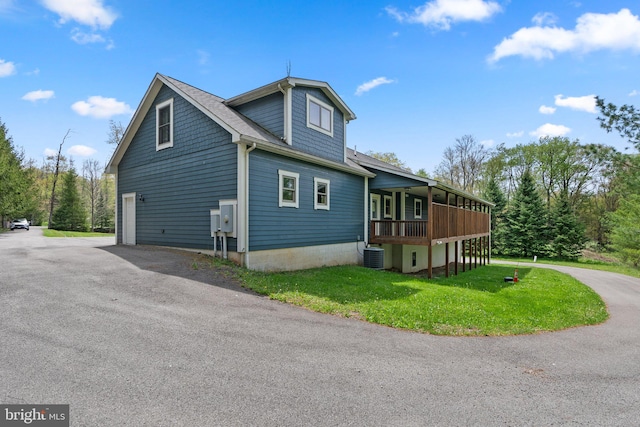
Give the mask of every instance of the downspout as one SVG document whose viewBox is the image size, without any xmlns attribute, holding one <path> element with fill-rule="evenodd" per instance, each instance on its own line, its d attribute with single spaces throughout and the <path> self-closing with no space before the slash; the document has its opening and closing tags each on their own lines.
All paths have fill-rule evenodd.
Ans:
<svg viewBox="0 0 640 427">
<path fill-rule="evenodd" d="M 277 88 L 283 95 L 284 120 L 283 134 L 284 134 L 282 138 L 283 142 L 289 144 L 288 139 L 289 139 L 288 130 L 288 123 L 289 119 L 288 114 L 288 101 L 287 90 L 283 89 L 280 83 L 278 83 Z"/>
<path fill-rule="evenodd" d="M 243 197 L 242 204 L 244 205 L 243 209 L 245 214 L 244 216 L 244 220 L 242 224 L 243 230 L 243 242 L 245 258 L 244 263 L 246 267 L 248 262 L 249 242 L 249 238 L 248 234 L 249 230 L 249 153 L 257 148 L 257 145 L 254 141 L 251 146 L 245 149 L 244 174 L 244 182 Z"/>
</svg>

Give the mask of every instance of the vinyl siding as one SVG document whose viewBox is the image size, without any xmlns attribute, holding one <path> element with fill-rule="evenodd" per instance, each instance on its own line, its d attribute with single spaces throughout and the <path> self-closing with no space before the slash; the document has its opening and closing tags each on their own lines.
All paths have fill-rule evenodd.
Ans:
<svg viewBox="0 0 640 427">
<path fill-rule="evenodd" d="M 300 86 L 293 89 L 292 102 L 292 147 L 298 150 L 320 157 L 340 162 L 344 161 L 345 146 L 344 139 L 344 117 L 342 113 L 329 99 L 320 89 L 304 87 Z M 334 106 L 333 123 L 333 137 L 308 127 L 307 126 L 307 93 L 329 105 Z"/>
<path fill-rule="evenodd" d="M 278 137 L 284 137 L 284 95 L 278 92 L 236 107 L 236 110 Z"/>
<path fill-rule="evenodd" d="M 423 186 L 427 185 L 423 182 L 412 179 L 399 176 L 382 171 L 376 170 L 374 168 L 373 172 L 376 173 L 375 178 L 370 179 L 369 184 L 370 189 L 399 188 L 409 187 L 416 186 Z"/>
<path fill-rule="evenodd" d="M 364 208 L 363 204 L 364 186 L 364 178 L 261 151 L 257 149 L 250 154 L 249 201 L 249 251 L 354 242 L 358 236 L 363 236 Z M 299 208 L 278 207 L 278 169 L 299 173 Z M 330 210 L 314 210 L 314 177 L 322 178 L 330 180 Z"/>
<path fill-rule="evenodd" d="M 133 192 L 144 195 L 144 202 L 136 200 L 136 244 L 144 244 L 209 249 L 213 248 L 213 240 L 210 236 L 210 209 L 218 208 L 219 199 L 235 199 L 237 195 L 237 146 L 231 142 L 231 135 L 189 103 L 164 86 L 156 98 L 118 167 L 118 231 L 122 231 L 122 194 Z M 155 138 L 155 105 L 172 97 L 174 98 L 174 147 L 156 151 Z M 235 239 L 230 239 L 229 250 L 235 250 Z"/>
</svg>

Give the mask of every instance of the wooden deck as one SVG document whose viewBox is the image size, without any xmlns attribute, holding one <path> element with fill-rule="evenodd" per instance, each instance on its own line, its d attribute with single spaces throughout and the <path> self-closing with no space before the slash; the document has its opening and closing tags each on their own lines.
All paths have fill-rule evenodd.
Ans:
<svg viewBox="0 0 640 427">
<path fill-rule="evenodd" d="M 436 244 L 447 243 L 453 241 L 466 240 L 486 236 L 490 234 L 490 213 L 459 207 L 433 203 L 432 211 L 433 221 L 425 220 L 406 220 L 402 221 L 392 220 L 372 220 L 370 224 L 370 243 L 379 244 L 403 244 L 432 246 Z"/>
</svg>

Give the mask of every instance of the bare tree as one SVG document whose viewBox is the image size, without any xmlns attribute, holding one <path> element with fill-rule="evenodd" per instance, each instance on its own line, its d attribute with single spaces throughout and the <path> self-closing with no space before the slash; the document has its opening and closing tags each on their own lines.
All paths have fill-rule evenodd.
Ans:
<svg viewBox="0 0 640 427">
<path fill-rule="evenodd" d="M 106 141 L 109 144 L 117 145 L 121 142 L 123 135 L 124 137 L 125 130 L 121 122 L 116 122 L 113 120 L 109 120 L 109 129 L 108 134 L 107 132 L 108 137 Z"/>
<path fill-rule="evenodd" d="M 84 179 L 87 185 L 86 191 L 89 200 L 90 210 L 91 231 L 95 230 L 96 205 L 97 205 L 101 182 L 100 179 L 101 175 L 99 162 L 96 160 L 88 159 L 83 162 L 83 166 L 82 170 Z"/>
<path fill-rule="evenodd" d="M 51 229 L 52 227 L 52 219 L 55 197 L 55 192 L 57 180 L 58 178 L 61 159 L 61 154 L 63 145 L 71 132 L 71 129 L 68 129 L 59 146 L 59 149 L 55 158 L 56 162 L 55 165 L 50 203 L 49 211 L 48 224 L 48 228 Z"/>
<path fill-rule="evenodd" d="M 488 150 L 470 135 L 466 135 L 456 139 L 456 144 L 452 147 L 447 147 L 444 152 L 444 158 L 438 166 L 435 171 L 436 176 L 451 185 L 469 193 L 477 193 L 478 189 L 478 185 L 482 174 L 483 164 L 490 154 Z"/>
</svg>

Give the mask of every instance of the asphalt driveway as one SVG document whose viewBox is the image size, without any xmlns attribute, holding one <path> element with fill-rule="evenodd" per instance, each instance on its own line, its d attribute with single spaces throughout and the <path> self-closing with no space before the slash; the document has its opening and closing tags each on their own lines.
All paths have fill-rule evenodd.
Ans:
<svg viewBox="0 0 640 427">
<path fill-rule="evenodd" d="M 637 426 L 640 419 L 640 280 L 609 273 L 559 267 L 595 289 L 607 302 L 612 318 L 605 324 L 531 336 L 474 338 L 442 337 L 400 331 L 355 320 L 324 315 L 272 301 L 243 290 L 222 271 L 213 272 L 194 264 L 192 255 L 158 248 L 114 246 L 111 238 L 44 238 L 36 227 L 0 235 L 0 403 L 70 404 L 72 426 L 245 426 L 354 425 L 358 426 L 549 425 Z"/>
</svg>

